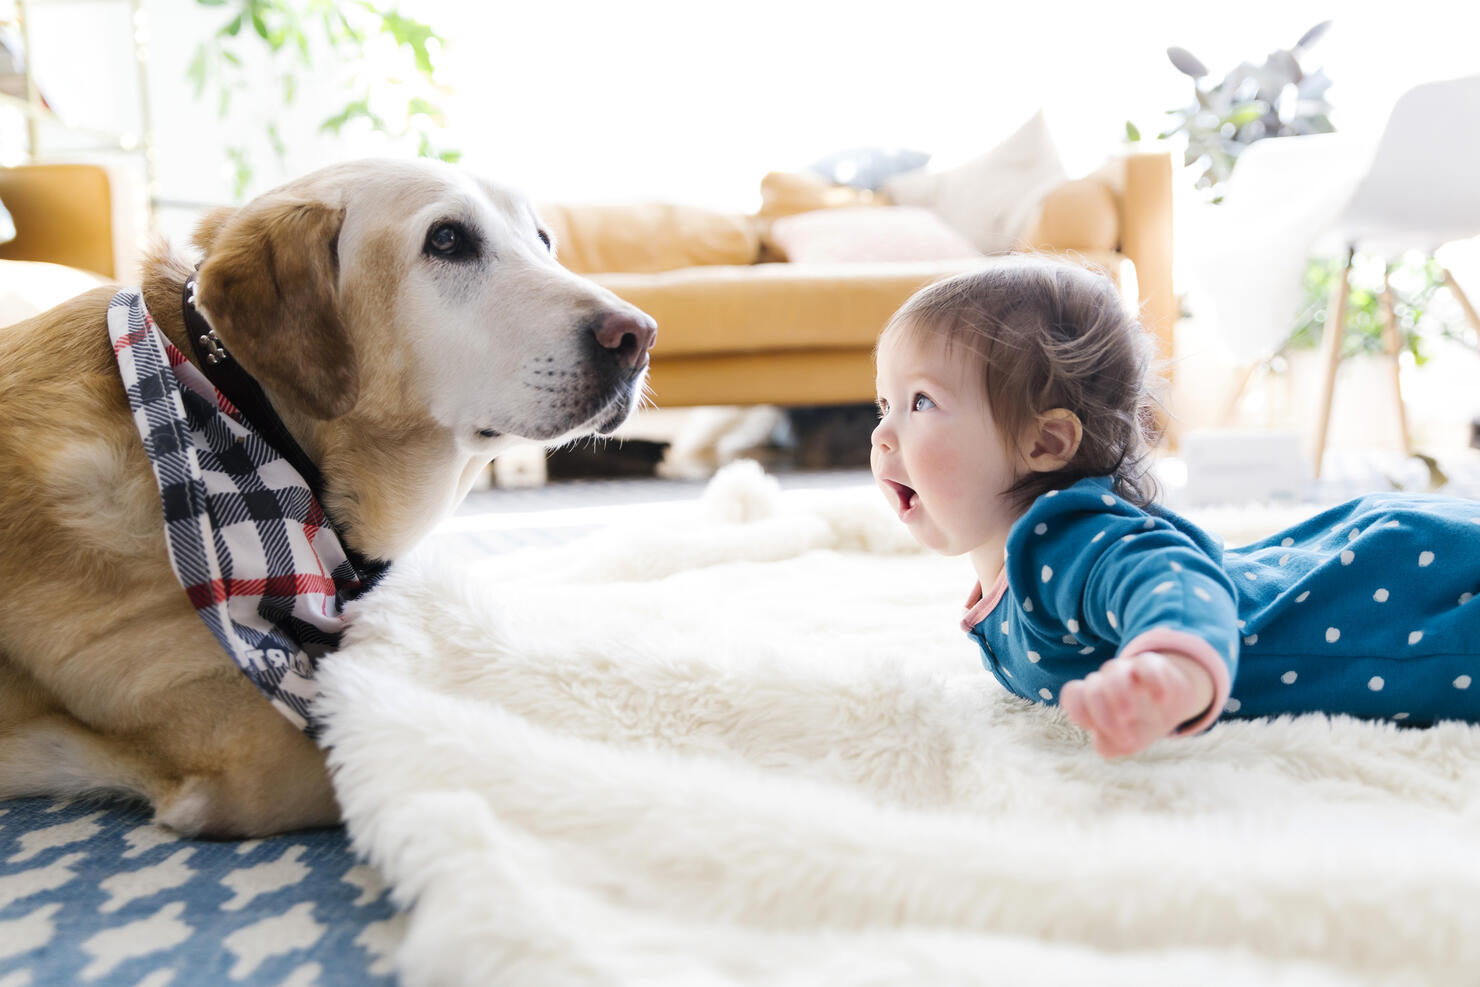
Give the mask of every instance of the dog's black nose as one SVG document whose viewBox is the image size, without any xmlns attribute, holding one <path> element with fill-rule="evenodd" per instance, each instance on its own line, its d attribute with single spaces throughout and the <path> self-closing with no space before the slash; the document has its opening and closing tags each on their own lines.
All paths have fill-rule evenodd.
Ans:
<svg viewBox="0 0 1480 987">
<path fill-rule="evenodd" d="M 611 312 L 603 318 L 594 332 L 598 345 L 613 352 L 621 368 L 639 370 L 646 365 L 648 354 L 656 339 L 656 323 L 651 317 L 639 311 Z"/>
</svg>

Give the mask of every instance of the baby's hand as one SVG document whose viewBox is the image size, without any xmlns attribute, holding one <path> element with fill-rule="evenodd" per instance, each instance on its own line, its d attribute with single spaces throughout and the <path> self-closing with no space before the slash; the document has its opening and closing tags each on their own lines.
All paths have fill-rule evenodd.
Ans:
<svg viewBox="0 0 1480 987">
<path fill-rule="evenodd" d="M 1128 657 L 1116 657 L 1085 678 L 1064 684 L 1059 703 L 1070 719 L 1091 734 L 1096 751 L 1105 758 L 1137 753 L 1175 730 L 1180 725 L 1206 711 L 1214 696 L 1213 678 L 1196 660 L 1176 652 L 1143 651 Z"/>
</svg>

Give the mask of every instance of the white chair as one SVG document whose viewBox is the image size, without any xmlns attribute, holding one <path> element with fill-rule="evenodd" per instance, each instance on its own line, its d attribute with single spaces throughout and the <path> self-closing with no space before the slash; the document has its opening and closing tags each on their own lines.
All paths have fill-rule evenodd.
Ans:
<svg viewBox="0 0 1480 987">
<path fill-rule="evenodd" d="M 1480 75 L 1422 84 L 1403 94 L 1394 106 L 1368 167 L 1330 227 L 1345 246 L 1345 263 L 1335 286 L 1322 340 L 1322 385 L 1313 450 L 1314 469 L 1319 477 L 1328 432 L 1336 374 L 1340 362 L 1352 256 L 1357 249 L 1390 258 L 1406 250 L 1417 249 L 1431 254 L 1444 243 L 1480 235 Z M 1397 368 L 1399 338 L 1393 314 L 1391 291 L 1383 284 L 1384 346 L 1393 362 L 1393 384 L 1400 416 L 1403 408 Z M 1444 271 L 1445 282 L 1479 332 L 1480 318 L 1451 273 Z M 1406 451 L 1411 451 L 1406 422 L 1399 419 Z"/>
</svg>

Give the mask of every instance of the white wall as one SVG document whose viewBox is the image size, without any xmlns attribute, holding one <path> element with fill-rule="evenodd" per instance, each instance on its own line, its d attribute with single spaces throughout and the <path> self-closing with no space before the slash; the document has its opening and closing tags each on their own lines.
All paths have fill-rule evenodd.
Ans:
<svg viewBox="0 0 1480 987">
<path fill-rule="evenodd" d="M 1341 128 L 1376 130 L 1397 94 L 1418 81 L 1480 71 L 1474 5 L 1417 0 L 1371 12 L 1305 0 L 1206 5 L 1160 0 L 1144 3 L 972 3 L 938 0 L 883 4 L 765 0 L 733 4 L 633 0 L 629 2 L 420 2 L 404 8 L 429 19 L 449 40 L 443 70 L 452 87 L 449 143 L 464 149 L 466 164 L 527 188 L 539 199 L 622 199 L 658 197 L 744 210 L 757 204 L 759 179 L 766 170 L 799 167 L 830 151 L 857 145 L 905 145 L 933 152 L 944 163 L 981 152 L 1040 105 L 1046 108 L 1071 172 L 1089 171 L 1120 139 L 1127 117 L 1154 134 L 1164 110 L 1187 101 L 1191 86 L 1166 60 L 1163 49 L 1174 43 L 1194 51 L 1215 73 L 1294 42 L 1307 27 L 1331 15 L 1337 22 L 1313 53 L 1336 82 L 1330 93 Z M 280 172 L 263 153 L 259 189 L 320 164 L 367 153 L 406 153 L 363 133 L 335 141 L 316 134 L 317 122 L 345 101 L 333 72 L 316 81 L 300 108 L 284 113 L 262 85 L 263 104 L 220 122 L 212 102 L 196 103 L 184 74 L 198 39 L 225 19 L 223 11 L 184 0 L 144 0 L 150 31 L 149 82 L 162 198 L 207 202 L 228 201 L 231 192 L 219 148 L 244 134 L 255 139 L 267 113 L 278 119 L 291 140 L 290 161 Z M 138 127 L 123 0 L 32 1 L 38 68 L 56 104 L 81 124 L 122 130 Z"/>
</svg>

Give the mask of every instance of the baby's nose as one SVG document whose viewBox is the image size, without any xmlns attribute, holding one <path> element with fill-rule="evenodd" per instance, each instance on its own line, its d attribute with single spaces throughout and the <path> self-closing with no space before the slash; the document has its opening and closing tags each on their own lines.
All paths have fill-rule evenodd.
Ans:
<svg viewBox="0 0 1480 987">
<path fill-rule="evenodd" d="M 883 421 L 880 421 L 873 430 L 871 434 L 871 445 L 882 450 L 886 450 L 891 448 L 893 444 L 893 438 Z"/>
</svg>

